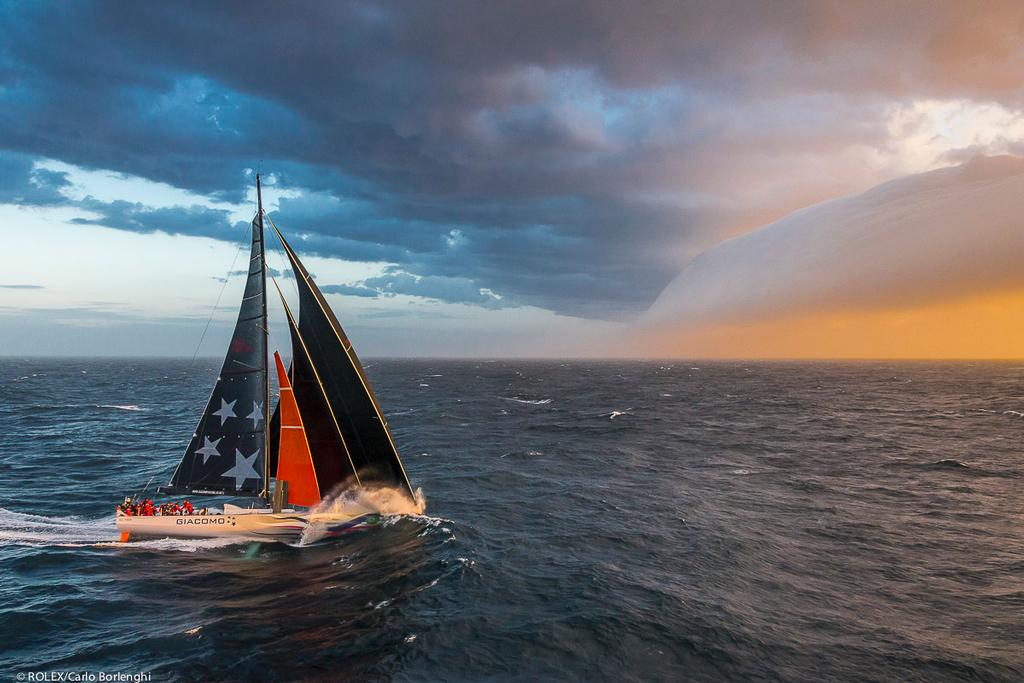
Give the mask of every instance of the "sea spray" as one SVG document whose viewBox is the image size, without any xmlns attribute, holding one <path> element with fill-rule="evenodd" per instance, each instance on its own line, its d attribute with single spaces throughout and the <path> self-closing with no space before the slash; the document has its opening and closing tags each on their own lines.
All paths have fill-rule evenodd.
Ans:
<svg viewBox="0 0 1024 683">
<path fill-rule="evenodd" d="M 374 487 L 355 487 L 344 490 L 336 494 L 330 494 L 311 510 L 310 514 L 334 514 L 345 515 L 361 511 L 373 512 L 385 515 L 421 515 L 425 509 L 425 499 L 421 489 L 416 489 L 414 502 L 403 490 L 387 487 L 376 486 Z"/>
<path fill-rule="evenodd" d="M 314 543 L 324 537 L 327 525 L 340 519 L 346 519 L 369 514 L 388 516 L 415 516 L 422 515 L 426 507 L 425 498 L 421 489 L 416 489 L 414 501 L 402 490 L 388 487 L 376 486 L 350 488 L 335 494 L 330 494 L 316 506 L 310 510 L 310 522 L 298 544 L 303 545 Z"/>
</svg>

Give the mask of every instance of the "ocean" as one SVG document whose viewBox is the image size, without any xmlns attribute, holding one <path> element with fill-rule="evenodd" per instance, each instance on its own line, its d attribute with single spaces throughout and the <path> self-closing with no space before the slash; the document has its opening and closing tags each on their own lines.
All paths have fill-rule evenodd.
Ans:
<svg viewBox="0 0 1024 683">
<path fill-rule="evenodd" d="M 1018 681 L 1024 676 L 1024 364 L 1017 362 L 666 362 L 368 360 L 367 368 L 395 435 L 409 478 L 427 499 L 424 515 L 397 517 L 359 536 L 302 546 L 157 539 L 117 545 L 112 508 L 124 496 L 170 477 L 206 400 L 220 360 L 0 359 L 0 677 L 33 681 L 46 672 L 121 675 L 156 681 Z"/>
</svg>

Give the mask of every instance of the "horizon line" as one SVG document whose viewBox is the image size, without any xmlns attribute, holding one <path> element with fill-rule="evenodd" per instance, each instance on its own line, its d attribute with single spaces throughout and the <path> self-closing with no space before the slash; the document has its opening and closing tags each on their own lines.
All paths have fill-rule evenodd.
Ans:
<svg viewBox="0 0 1024 683">
<path fill-rule="evenodd" d="M 534 360 L 616 362 L 689 362 L 693 361 L 708 362 L 1004 362 L 1024 362 L 1024 356 L 1014 357 L 977 357 L 971 356 L 949 357 L 910 356 L 902 357 L 870 356 L 828 357 L 806 356 L 780 357 L 770 356 L 560 356 L 555 355 L 535 356 L 444 356 L 362 355 L 361 359 L 368 360 L 499 361 L 517 360 L 528 361 Z M 0 354 L 0 360 L 116 360 L 120 359 L 151 360 L 223 361 L 223 356 L 155 355 L 96 354 L 82 355 L 52 354 Z"/>
</svg>

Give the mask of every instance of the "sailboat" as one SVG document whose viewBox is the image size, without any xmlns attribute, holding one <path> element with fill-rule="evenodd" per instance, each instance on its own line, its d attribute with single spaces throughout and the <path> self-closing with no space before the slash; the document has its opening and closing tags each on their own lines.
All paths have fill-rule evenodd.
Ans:
<svg viewBox="0 0 1024 683">
<path fill-rule="evenodd" d="M 368 506 L 348 505 L 341 511 L 318 512 L 317 507 L 325 497 L 356 488 L 388 487 L 415 502 L 415 495 L 405 471 L 386 420 L 359 359 L 329 304 L 293 249 L 263 209 L 260 175 L 256 175 L 257 213 L 253 221 L 248 275 L 234 332 L 208 402 L 182 458 L 168 484 L 157 489 L 168 495 L 247 497 L 256 499 L 250 507 L 228 504 L 204 514 L 132 514 L 131 507 L 117 509 L 116 526 L 124 542 L 135 536 L 158 537 L 237 537 L 258 540 L 297 541 L 312 524 L 328 536 L 350 533 L 378 522 L 377 511 Z M 292 350 L 290 368 L 286 369 L 277 351 L 273 357 L 281 394 L 268 420 L 271 399 L 268 354 L 267 271 L 264 235 L 265 218 L 279 239 L 294 273 L 299 294 L 297 320 L 274 281 L 287 319 Z"/>
</svg>

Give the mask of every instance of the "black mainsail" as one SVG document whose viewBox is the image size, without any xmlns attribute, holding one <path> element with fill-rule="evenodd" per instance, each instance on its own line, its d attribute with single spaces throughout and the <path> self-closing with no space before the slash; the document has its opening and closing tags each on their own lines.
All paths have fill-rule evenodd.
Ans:
<svg viewBox="0 0 1024 683">
<path fill-rule="evenodd" d="M 190 442 L 168 486 L 160 488 L 163 493 L 216 494 L 244 496 L 266 496 L 268 378 L 267 341 L 267 308 L 262 206 L 260 196 L 258 212 L 252 223 L 252 240 L 247 280 L 234 332 L 221 370 L 211 396 Z M 257 175 L 257 190 L 260 195 L 259 179 Z"/>
<path fill-rule="evenodd" d="M 383 413 L 354 350 L 336 317 L 304 266 L 276 226 L 271 222 L 295 273 L 299 296 L 299 319 L 297 324 L 288 312 L 293 347 L 292 382 L 295 396 L 305 420 L 316 471 L 324 493 L 347 481 L 363 485 L 380 484 L 398 487 L 415 500 L 415 495 L 405 472 Z"/>
</svg>

